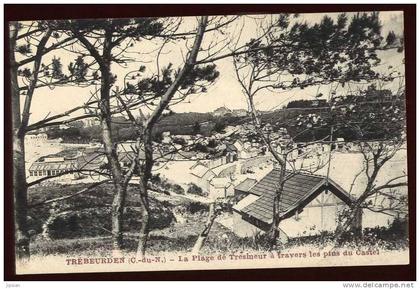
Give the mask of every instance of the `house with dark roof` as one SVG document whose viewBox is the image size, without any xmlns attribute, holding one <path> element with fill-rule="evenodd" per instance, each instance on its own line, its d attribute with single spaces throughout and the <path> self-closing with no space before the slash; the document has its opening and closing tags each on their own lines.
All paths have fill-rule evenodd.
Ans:
<svg viewBox="0 0 420 289">
<path fill-rule="evenodd" d="M 76 173 L 70 173 L 71 172 L 77 169 L 77 162 L 74 160 L 68 160 L 63 157 L 45 157 L 32 163 L 28 170 L 29 174 L 28 176 L 29 180 L 60 175 L 60 178 L 63 179 L 72 179 L 76 178 Z M 61 174 L 67 173 L 68 171 L 69 173 L 61 176 Z"/>
<path fill-rule="evenodd" d="M 29 171 L 28 177 L 30 180 L 34 180 L 46 177 L 58 176 L 50 181 L 74 180 L 78 179 L 89 170 L 99 170 L 102 165 L 106 163 L 106 159 L 104 153 L 97 149 L 87 148 L 81 152 L 72 150 L 66 150 L 54 155 L 45 156 L 38 159 L 29 166 L 28 173 Z M 78 172 L 78 170 L 84 170 L 84 173 Z"/>
<path fill-rule="evenodd" d="M 234 192 L 235 200 L 239 201 L 248 195 L 249 195 L 249 191 L 257 182 L 257 180 L 251 178 L 247 178 L 241 182 L 236 186 L 234 188 Z"/>
<path fill-rule="evenodd" d="M 226 148 L 224 152 L 224 156 L 226 157 L 226 162 L 229 163 L 234 162 L 238 160 L 238 151 L 236 147 L 232 144 L 228 143 L 226 144 Z"/>
<path fill-rule="evenodd" d="M 346 206 L 350 206 L 354 201 L 353 197 L 336 183 L 332 180 L 318 175 L 287 171 L 286 174 L 286 179 L 280 199 L 280 223 L 279 228 L 281 240 L 285 242 L 288 238 L 295 237 L 306 236 L 318 234 L 323 231 L 334 231 L 337 226 L 337 218 L 340 213 Z M 247 194 L 233 208 L 234 213 L 232 230 L 239 236 L 253 236 L 256 232 L 267 231 L 270 229 L 273 219 L 273 204 L 280 176 L 280 168 L 275 168 L 246 191 L 239 188 L 241 192 Z M 361 227 L 361 212 L 352 225 Z"/>
</svg>

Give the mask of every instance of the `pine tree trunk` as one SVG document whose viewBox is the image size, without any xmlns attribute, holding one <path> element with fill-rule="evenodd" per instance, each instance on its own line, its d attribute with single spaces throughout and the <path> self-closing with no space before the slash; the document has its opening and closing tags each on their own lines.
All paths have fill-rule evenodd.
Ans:
<svg viewBox="0 0 420 289">
<path fill-rule="evenodd" d="M 198 28 L 193 46 L 183 67 L 179 72 L 173 82 L 161 98 L 158 106 L 144 124 L 144 129 L 141 141 L 143 142 L 144 146 L 145 159 L 142 168 L 140 184 L 140 201 L 142 209 L 141 218 L 142 225 L 139 234 L 139 241 L 137 251 L 137 256 L 143 257 L 145 254 L 149 232 L 149 220 L 150 210 L 149 205 L 147 184 L 151 177 L 153 164 L 154 163 L 153 156 L 152 131 L 154 126 L 161 116 L 163 112 L 169 105 L 173 97 L 178 90 L 187 75 L 194 67 L 204 34 L 208 19 L 208 16 L 202 16 Z M 137 162 L 141 163 L 139 154 Z"/>
<path fill-rule="evenodd" d="M 29 237 L 27 225 L 27 216 L 28 212 L 27 201 L 27 189 L 25 167 L 25 162 L 24 137 L 18 136 L 14 133 L 13 146 L 13 184 L 14 196 L 15 230 L 16 255 L 17 259 L 24 261 L 30 257 L 29 244 Z"/>
<path fill-rule="evenodd" d="M 123 183 L 123 179 L 120 165 L 118 161 L 117 153 L 111 142 L 111 134 L 107 133 L 103 135 L 104 145 L 107 157 L 108 162 L 111 169 L 114 185 L 114 194 L 113 201 L 111 209 L 112 225 L 113 244 L 115 250 L 121 250 L 122 241 L 123 235 L 123 214 L 124 210 L 127 191 L 127 186 Z"/>
<path fill-rule="evenodd" d="M 150 211 L 147 193 L 147 181 L 142 178 L 139 185 L 140 189 L 140 195 L 141 217 L 141 227 L 139 233 L 139 238 L 136 256 L 139 258 L 143 258 L 145 255 L 149 233 L 149 225 Z"/>
<path fill-rule="evenodd" d="M 123 173 L 118 158 L 117 150 L 112 137 L 112 123 L 110 101 L 110 91 L 112 84 L 110 67 L 111 69 L 111 51 L 110 45 L 112 37 L 108 31 L 105 38 L 103 57 L 100 62 L 101 80 L 101 86 L 100 93 L 101 101 L 99 104 L 101 120 L 102 134 L 102 139 L 104 146 L 105 153 L 113 180 L 114 186 L 114 196 L 112 206 L 111 219 L 112 217 L 112 234 L 114 250 L 118 251 L 121 250 L 123 235 L 123 214 L 125 203 L 127 188 L 123 181 Z"/>
<path fill-rule="evenodd" d="M 120 250 L 122 241 L 123 212 L 124 210 L 126 195 L 126 188 L 123 184 L 123 178 L 120 164 L 118 160 L 117 152 L 112 139 L 110 110 L 109 105 L 109 91 L 102 91 L 101 97 L 103 97 L 103 101 L 101 104 L 101 115 L 102 137 L 105 152 L 110 170 L 112 175 L 114 186 L 114 196 L 111 210 L 112 224 L 113 244 L 115 250 Z"/>
<path fill-rule="evenodd" d="M 14 218 L 15 232 L 16 256 L 18 260 L 23 261 L 29 259 L 30 254 L 29 247 L 29 237 L 27 225 L 27 216 L 28 212 L 27 203 L 27 188 L 25 166 L 25 153 L 24 140 L 25 134 L 21 127 L 21 109 L 17 70 L 14 52 L 16 44 L 17 26 L 14 26 L 15 31 L 10 30 L 11 32 L 11 38 L 9 42 L 10 70 L 12 114 L 13 155 L 13 181 L 14 203 Z"/>
<path fill-rule="evenodd" d="M 112 226 L 113 246 L 114 250 L 121 250 L 123 245 L 123 231 L 124 211 L 126 194 L 127 188 L 122 185 L 117 185 L 114 190 L 115 191 L 112 206 Z"/>
<path fill-rule="evenodd" d="M 343 224 L 339 223 L 334 233 L 334 239 L 336 243 L 340 242 L 341 239 L 343 235 L 348 229 L 349 228 L 356 228 L 357 230 L 357 234 L 361 235 L 361 228 L 359 222 L 361 222 L 361 217 L 362 211 L 360 207 L 362 202 L 362 200 L 360 199 L 354 203 L 350 210 L 349 217 L 345 219 L 344 223 Z"/>
</svg>

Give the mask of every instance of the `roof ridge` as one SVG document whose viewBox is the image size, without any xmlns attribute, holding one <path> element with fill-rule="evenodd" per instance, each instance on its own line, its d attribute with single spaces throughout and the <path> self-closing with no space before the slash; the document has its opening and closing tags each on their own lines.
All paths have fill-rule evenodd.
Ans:
<svg viewBox="0 0 420 289">
<path fill-rule="evenodd" d="M 323 178 L 327 178 L 328 177 L 320 174 L 318 174 L 312 173 L 300 171 L 295 172 L 295 171 L 288 169 L 286 169 L 286 172 L 289 172 L 297 174 L 295 175 L 299 174 L 303 175 L 319 177 Z M 279 171 L 282 169 L 279 167 L 274 167 L 273 170 L 270 171 L 267 175 L 275 170 Z"/>
</svg>

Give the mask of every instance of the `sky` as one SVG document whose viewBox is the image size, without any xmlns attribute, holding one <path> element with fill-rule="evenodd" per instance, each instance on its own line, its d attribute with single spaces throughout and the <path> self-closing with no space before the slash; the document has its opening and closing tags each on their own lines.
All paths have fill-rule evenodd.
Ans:
<svg viewBox="0 0 420 289">
<path fill-rule="evenodd" d="M 217 68 L 220 73 L 219 77 L 213 85 L 209 87 L 206 93 L 190 97 L 184 102 L 173 106 L 172 110 L 176 112 L 209 112 L 224 106 L 230 109 L 247 109 L 247 103 L 236 78 L 231 58 L 227 58 L 216 62 Z M 80 105 L 89 99 L 93 88 L 73 87 L 56 87 L 52 88 L 39 89 L 35 92 L 32 105 L 30 123 L 67 110 Z M 254 99 L 258 110 L 271 110 L 280 108 L 290 101 L 300 99 L 313 99 L 316 94 L 320 92 L 327 96 L 331 86 L 317 86 L 276 93 L 270 92 L 262 92 Z M 129 64 L 126 68 L 116 65 L 112 65 L 113 72 L 118 75 L 117 85 L 123 87 L 123 79 L 126 72 L 137 68 L 141 65 L 145 65 L 149 71 L 157 68 L 153 52 L 154 47 L 149 44 L 146 48 L 143 44 L 135 44 L 134 49 L 144 53 L 132 54 L 133 58 L 142 59 Z M 384 37 L 392 30 L 398 35 L 403 35 L 403 13 L 399 11 L 388 11 L 379 13 L 382 29 L 382 33 Z M 398 71 L 404 74 L 403 54 L 393 50 L 379 53 L 382 62 L 377 71 L 384 71 L 391 65 Z M 166 49 L 161 57 L 160 63 L 163 67 L 165 63 L 172 62 L 176 66 L 181 63 L 185 50 L 182 45 L 172 44 Z M 243 17 L 244 28 L 238 43 L 244 43 L 255 36 L 255 17 Z M 319 22 L 327 14 L 333 19 L 337 17 L 338 13 L 318 13 L 316 14 L 301 14 L 299 18 L 311 23 Z M 71 59 L 66 51 L 53 54 L 63 60 L 63 67 L 67 66 L 66 61 Z M 187 17 L 184 24 L 189 29 L 195 25 L 196 17 Z M 203 45 L 208 45 L 214 40 L 215 34 L 209 34 L 203 41 Z M 239 24 L 230 25 L 228 34 L 234 35 L 238 30 Z M 395 82 L 388 85 L 392 90 L 397 84 Z M 149 53 L 150 59 L 145 56 Z"/>
</svg>

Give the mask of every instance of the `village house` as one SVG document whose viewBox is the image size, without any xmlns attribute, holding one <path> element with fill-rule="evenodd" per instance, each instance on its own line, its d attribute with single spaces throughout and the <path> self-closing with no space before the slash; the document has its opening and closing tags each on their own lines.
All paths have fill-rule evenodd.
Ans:
<svg viewBox="0 0 420 289">
<path fill-rule="evenodd" d="M 46 143 L 48 139 L 48 137 L 46 133 L 41 133 L 37 134 L 29 134 L 25 135 L 25 140 L 24 138 L 25 144 L 26 145 L 38 145 Z"/>
<path fill-rule="evenodd" d="M 336 141 L 336 143 L 332 144 L 332 149 L 334 150 L 341 151 L 345 150 L 345 142 L 344 138 L 337 138 Z"/>
<path fill-rule="evenodd" d="M 246 159 L 251 158 L 258 156 L 261 152 L 261 146 L 253 145 L 249 142 L 244 142 L 240 140 L 237 140 L 233 145 L 236 149 L 238 153 L 238 158 L 242 159 Z"/>
<path fill-rule="evenodd" d="M 215 116 L 223 116 L 227 114 L 231 113 L 231 110 L 223 106 L 224 107 L 220 107 L 214 110 L 212 114 Z"/>
<path fill-rule="evenodd" d="M 238 161 L 238 150 L 233 144 L 226 142 L 221 144 L 215 149 L 219 152 L 215 155 L 219 158 L 224 158 L 222 162 L 223 164 L 226 163 L 231 163 L 237 161 Z"/>
<path fill-rule="evenodd" d="M 216 177 L 216 175 L 210 168 L 206 166 L 201 162 L 197 162 L 190 168 L 190 172 L 192 176 L 192 182 L 194 183 L 208 193 L 210 189 L 210 183 L 212 178 Z"/>
<path fill-rule="evenodd" d="M 272 167 L 272 160 L 271 156 L 260 156 L 244 160 L 241 160 L 230 162 L 229 155 L 213 159 L 197 161 L 194 165 L 190 167 L 190 171 L 192 182 L 202 188 L 205 192 L 209 193 L 209 197 L 222 195 L 220 194 L 221 187 L 218 183 L 224 182 L 227 192 L 227 196 L 233 196 L 234 186 L 230 187 L 231 182 L 236 184 L 245 177 L 246 179 L 246 174 L 250 173 L 251 171 L 254 176 L 261 178 L 263 172 Z M 220 180 L 213 180 L 216 178 L 220 178 Z"/>
<path fill-rule="evenodd" d="M 77 169 L 77 164 L 76 160 L 67 160 L 63 157 L 46 157 L 42 159 L 34 162 L 29 168 L 29 179 L 39 179 L 45 177 L 55 176 L 64 173 L 72 171 Z M 77 177 L 77 173 L 73 172 L 64 175 L 59 177 L 62 179 L 73 179 Z"/>
<path fill-rule="evenodd" d="M 232 110 L 232 115 L 238 117 L 244 117 L 248 115 L 248 110 L 244 109 L 236 109 Z"/>
<path fill-rule="evenodd" d="M 96 126 L 100 125 L 100 122 L 99 118 L 85 118 L 87 119 L 83 119 L 82 121 L 85 127 L 89 127 Z"/>
<path fill-rule="evenodd" d="M 169 131 L 165 131 L 164 133 L 163 131 L 161 135 L 162 137 L 161 143 L 164 144 L 168 144 L 172 143 L 172 139 L 171 135 Z"/>
<path fill-rule="evenodd" d="M 226 196 L 233 196 L 234 188 L 231 182 L 236 172 L 237 168 L 235 163 L 226 163 L 226 159 L 223 157 L 216 159 L 196 162 L 190 169 L 190 173 L 192 178 L 192 182 L 194 183 L 208 193 L 208 197 L 211 199 L 215 199 L 219 197 Z"/>
<path fill-rule="evenodd" d="M 124 170 L 129 169 L 132 164 L 133 160 L 138 157 L 136 150 L 136 141 L 125 141 L 127 142 L 120 143 L 117 147 L 118 160 L 119 160 L 121 166 Z M 161 146 L 158 148 L 155 147 L 153 151 L 153 158 L 156 165 L 159 165 L 160 162 L 164 162 L 172 158 L 173 152 L 180 147 L 176 145 L 175 146 L 171 145 L 172 146 Z M 139 159 L 143 162 L 145 159 L 145 153 L 143 149 L 141 149 Z"/>
<path fill-rule="evenodd" d="M 249 191 L 257 182 L 258 181 L 252 178 L 247 178 L 234 187 L 234 191 L 235 201 L 238 202 L 244 198 L 245 197 L 249 195 Z"/>
<path fill-rule="evenodd" d="M 215 177 L 211 179 L 208 193 L 208 197 L 213 200 L 217 199 L 218 198 L 226 198 L 234 195 L 234 186 L 230 178 L 226 177 Z"/>
<path fill-rule="evenodd" d="M 287 171 L 286 178 L 280 202 L 280 239 L 284 242 L 291 238 L 318 234 L 323 231 L 334 231 L 337 226 L 337 218 L 344 207 L 349 206 L 353 203 L 354 198 L 332 180 L 318 175 L 299 173 L 294 173 Z M 280 172 L 280 168 L 275 168 L 258 182 L 247 181 L 238 185 L 235 189 L 235 194 L 240 201 L 233 208 L 233 217 L 232 228 L 233 232 L 240 236 L 254 236 L 257 232 L 268 231 L 272 223 L 273 217 L 273 203 Z M 361 228 L 361 212 L 352 225 Z"/>
<path fill-rule="evenodd" d="M 76 158 L 77 166 L 78 169 L 87 171 L 89 170 L 94 171 L 98 171 L 107 163 L 107 159 L 104 152 L 101 148 L 94 147 L 92 148 L 87 148 L 82 151 Z"/>
<path fill-rule="evenodd" d="M 238 160 L 238 151 L 236 147 L 232 144 L 226 144 L 226 148 L 224 154 L 224 155 L 226 158 L 226 162 L 229 163 L 233 162 Z"/>
<path fill-rule="evenodd" d="M 327 100 L 325 99 L 315 99 L 317 100 L 312 100 L 311 102 L 311 106 L 314 107 L 326 107 L 327 105 Z"/>
<path fill-rule="evenodd" d="M 59 130 L 60 129 L 64 129 L 62 130 L 67 129 L 71 128 L 70 127 L 69 125 L 65 124 L 62 124 L 58 125 Z"/>
<path fill-rule="evenodd" d="M 243 160 L 241 160 L 240 164 L 238 167 L 238 172 L 241 174 L 245 174 L 250 173 L 254 174 L 258 170 L 262 170 L 273 165 L 273 158 L 272 156 L 267 154 L 262 156 L 257 156 Z"/>
<path fill-rule="evenodd" d="M 67 180 L 65 181 L 70 181 L 82 178 L 84 176 L 88 176 L 97 173 L 106 162 L 106 158 L 100 147 L 90 147 L 82 149 L 75 149 L 73 148 L 64 150 L 56 154 L 40 157 L 28 167 L 28 176 L 29 180 L 35 180 L 46 177 L 54 177 L 47 180 L 53 182 Z"/>
</svg>

